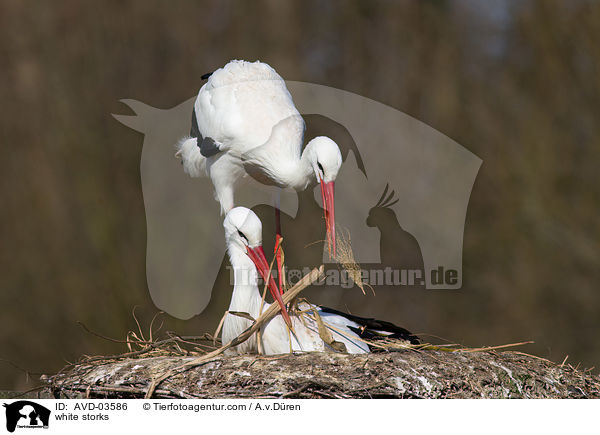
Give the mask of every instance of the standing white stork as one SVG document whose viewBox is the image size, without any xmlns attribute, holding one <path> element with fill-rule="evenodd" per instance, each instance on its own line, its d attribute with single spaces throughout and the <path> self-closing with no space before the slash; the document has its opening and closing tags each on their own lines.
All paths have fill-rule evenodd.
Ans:
<svg viewBox="0 0 600 435">
<path fill-rule="evenodd" d="M 313 138 L 302 151 L 305 125 L 282 78 L 275 70 L 265 63 L 234 60 L 212 73 L 204 75 L 209 80 L 200 90 L 195 102 L 192 118 L 191 138 L 183 139 L 178 145 L 177 155 L 182 158 L 184 171 L 192 177 L 198 177 L 206 173 L 211 179 L 215 188 L 215 195 L 221 206 L 222 213 L 226 213 L 234 207 L 234 190 L 236 182 L 247 173 L 261 183 L 300 191 L 320 183 L 325 219 L 329 252 L 335 259 L 335 229 L 334 184 L 343 159 L 335 141 L 323 136 Z M 279 255 L 276 260 L 281 284 L 281 259 Z M 280 226 L 277 222 L 277 238 L 280 238 Z"/>
<path fill-rule="evenodd" d="M 279 354 L 294 351 L 320 351 L 333 350 L 332 346 L 325 343 L 321 337 L 316 317 L 310 315 L 310 311 L 316 311 L 335 342 L 342 344 L 347 353 L 366 353 L 371 351 L 364 339 L 376 336 L 383 336 L 403 339 L 415 344 L 419 342 L 418 338 L 405 329 L 387 322 L 350 315 L 336 310 L 303 303 L 300 308 L 308 313 L 291 316 L 295 334 L 289 334 L 281 315 L 277 315 L 261 329 L 261 345 L 265 354 Z M 257 269 L 264 277 L 264 261 L 257 258 L 262 251 L 262 227 L 261 222 L 254 212 L 244 207 L 237 207 L 228 212 L 224 221 L 225 234 L 228 254 L 234 270 L 234 288 L 229 309 L 231 311 L 247 313 L 255 319 L 259 317 L 262 300 L 257 284 Z M 250 327 L 252 322 L 248 319 L 236 315 L 228 314 L 224 321 L 222 332 L 222 343 L 228 343 Z M 230 353 L 241 353 L 256 352 L 258 347 L 255 335 L 243 343 L 232 349 Z M 277 289 L 272 279 L 268 285 Z M 264 303 L 263 312 L 268 308 L 270 304 Z"/>
</svg>

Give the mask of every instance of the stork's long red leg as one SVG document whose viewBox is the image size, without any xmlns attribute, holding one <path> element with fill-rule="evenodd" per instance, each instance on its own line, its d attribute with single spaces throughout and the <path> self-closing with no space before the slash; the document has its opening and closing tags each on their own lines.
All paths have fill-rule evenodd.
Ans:
<svg viewBox="0 0 600 435">
<path fill-rule="evenodd" d="M 276 237 L 274 252 L 276 259 L 278 274 L 278 280 L 279 290 L 282 295 L 283 293 L 283 270 L 282 257 L 283 247 L 280 245 L 282 237 L 281 232 L 281 225 L 280 210 L 277 206 L 275 208 Z"/>
</svg>

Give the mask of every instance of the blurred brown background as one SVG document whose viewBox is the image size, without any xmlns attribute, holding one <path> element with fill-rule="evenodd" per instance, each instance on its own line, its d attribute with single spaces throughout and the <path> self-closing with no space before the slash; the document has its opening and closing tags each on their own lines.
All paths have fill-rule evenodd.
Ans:
<svg viewBox="0 0 600 435">
<path fill-rule="evenodd" d="M 89 336 L 75 324 L 79 320 L 100 333 L 122 339 L 135 325 L 130 311 L 135 305 L 145 326 L 156 311 L 148 294 L 145 278 L 145 221 L 139 171 L 142 136 L 113 120 L 110 113 L 129 113 L 117 100 L 130 97 L 166 109 L 192 97 L 201 85 L 200 76 L 235 58 L 267 61 L 286 79 L 312 82 L 340 88 L 377 100 L 410 114 L 457 141 L 483 159 L 468 210 L 464 244 L 464 285 L 462 291 L 432 292 L 423 314 L 425 331 L 472 347 L 535 339 L 536 344 L 522 349 L 559 362 L 568 354 L 570 362 L 595 367 L 600 359 L 600 267 L 599 178 L 600 146 L 600 1 L 358 1 L 164 2 L 154 1 L 58 2 L 46 3 L 6 0 L 0 4 L 0 169 L 1 210 L 0 217 L 0 389 L 25 389 L 36 384 L 12 364 L 34 372 L 52 372 L 83 354 L 106 354 L 125 350 L 124 346 Z M 188 321 L 167 318 L 166 329 L 191 334 L 214 330 L 216 314 L 206 313 Z M 368 313 L 404 323 L 383 306 Z"/>
</svg>

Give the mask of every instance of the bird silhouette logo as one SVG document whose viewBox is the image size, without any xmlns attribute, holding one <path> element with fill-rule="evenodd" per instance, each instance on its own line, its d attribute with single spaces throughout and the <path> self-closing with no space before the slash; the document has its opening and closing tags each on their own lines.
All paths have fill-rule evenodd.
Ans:
<svg viewBox="0 0 600 435">
<path fill-rule="evenodd" d="M 377 203 L 370 209 L 366 222 L 366 226 L 378 228 L 380 235 L 380 258 L 382 267 L 390 267 L 394 269 L 420 271 L 422 276 L 424 276 L 423 268 L 424 269 L 422 253 L 418 242 L 412 234 L 404 230 L 399 223 L 397 213 L 392 207 L 401 200 L 395 197 L 395 191 L 388 192 L 389 184 L 386 184 L 383 192 Z"/>
<path fill-rule="evenodd" d="M 340 145 L 343 161 L 335 182 L 336 225 L 351 234 L 354 257 L 359 264 L 386 264 L 397 267 L 408 266 L 422 271 L 423 287 L 429 289 L 459 289 L 462 285 L 462 252 L 464 227 L 471 190 L 481 164 L 481 159 L 451 139 L 427 125 L 391 107 L 344 90 L 299 81 L 285 81 L 286 85 L 300 114 L 305 118 L 307 132 L 311 130 L 311 118 L 341 132 L 333 139 L 339 144 L 347 139 L 348 145 Z M 182 169 L 181 162 L 175 158 L 175 144 L 190 133 L 195 96 L 170 109 L 158 109 L 132 99 L 122 100 L 136 114 L 112 116 L 125 125 L 144 134 L 140 169 L 147 225 L 146 273 L 150 293 L 156 306 L 178 318 L 187 319 L 202 312 L 209 303 L 213 286 L 225 255 L 220 208 L 210 180 L 189 178 Z M 293 261 L 292 251 L 306 250 L 305 267 L 329 261 L 323 229 L 320 192 L 318 187 L 298 193 L 289 189 L 282 191 L 280 205 L 287 264 Z M 263 222 L 263 233 L 271 229 L 273 196 L 276 187 L 260 184 L 251 177 L 245 177 L 236 191 L 236 204 L 252 208 Z M 440 272 L 451 272 L 452 280 L 437 279 Z M 300 249 L 289 249 L 295 242 Z M 382 198 L 374 207 L 374 200 Z"/>
</svg>

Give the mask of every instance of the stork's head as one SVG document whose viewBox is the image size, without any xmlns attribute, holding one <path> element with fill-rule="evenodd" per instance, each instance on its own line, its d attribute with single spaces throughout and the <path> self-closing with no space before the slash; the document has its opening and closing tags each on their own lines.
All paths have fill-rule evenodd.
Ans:
<svg viewBox="0 0 600 435">
<path fill-rule="evenodd" d="M 226 242 L 228 247 L 238 247 L 243 250 L 254 249 L 260 247 L 262 243 L 262 223 L 253 211 L 244 207 L 235 207 L 228 212 L 225 218 L 224 223 Z"/>
<path fill-rule="evenodd" d="M 235 207 L 228 212 L 224 221 L 225 236 L 228 249 L 231 257 L 233 249 L 240 249 L 249 257 L 264 280 L 268 282 L 269 289 L 273 297 L 281 307 L 283 317 L 286 322 L 291 328 L 291 322 L 286 308 L 281 298 L 281 296 L 273 277 L 269 275 L 269 264 L 266 259 L 262 244 L 262 224 L 260 220 L 252 210 L 244 207 Z"/>
<path fill-rule="evenodd" d="M 317 184 L 324 180 L 325 183 L 334 182 L 336 178 L 342 163 L 342 155 L 338 146 L 334 141 L 327 137 L 323 136 L 319 136 L 311 140 L 307 145 L 307 149 L 310 152 L 309 157 L 316 179 Z"/>
<path fill-rule="evenodd" d="M 308 155 L 317 181 L 320 185 L 323 206 L 326 224 L 328 246 L 329 250 L 330 258 L 336 256 L 336 248 L 334 192 L 335 181 L 342 163 L 342 156 L 338 146 L 334 141 L 327 137 L 320 136 L 311 140 L 307 145 Z"/>
</svg>

